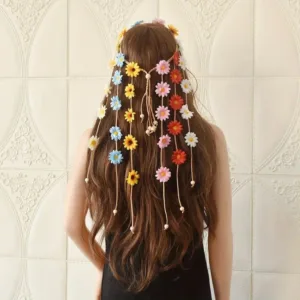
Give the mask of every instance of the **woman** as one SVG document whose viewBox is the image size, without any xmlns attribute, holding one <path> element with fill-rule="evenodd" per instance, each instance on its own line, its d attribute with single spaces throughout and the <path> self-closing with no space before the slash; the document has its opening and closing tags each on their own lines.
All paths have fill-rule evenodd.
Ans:
<svg viewBox="0 0 300 300">
<path fill-rule="evenodd" d="M 202 241 L 204 230 L 209 230 L 209 257 L 213 284 L 216 300 L 230 300 L 232 253 L 231 202 L 231 192 L 226 141 L 220 128 L 205 121 L 196 110 L 194 95 L 188 77 L 188 71 L 184 64 L 183 54 L 177 39 L 178 31 L 173 25 L 165 26 L 161 20 L 149 23 L 138 22 L 127 31 L 121 31 L 117 46 L 117 55 L 111 64 L 113 68 L 112 79 L 94 126 L 84 132 L 79 144 L 72 175 L 68 183 L 66 211 L 66 232 L 100 272 L 96 299 L 109 300 L 151 299 L 194 300 L 212 300 L 212 295 Z M 84 219 L 89 209 L 93 222 L 91 232 L 87 229 Z M 105 253 L 95 238 L 99 232 L 106 243 Z"/>
</svg>

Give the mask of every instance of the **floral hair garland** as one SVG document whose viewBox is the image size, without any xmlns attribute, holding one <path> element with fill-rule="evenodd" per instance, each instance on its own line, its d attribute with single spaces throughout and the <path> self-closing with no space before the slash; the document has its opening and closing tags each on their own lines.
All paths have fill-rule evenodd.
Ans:
<svg viewBox="0 0 300 300">
<path fill-rule="evenodd" d="M 130 102 L 130 107 L 125 111 L 124 118 L 129 124 L 129 134 L 123 138 L 123 147 L 130 152 L 130 169 L 126 177 L 126 181 L 130 188 L 131 222 L 130 231 L 134 233 L 133 188 L 138 182 L 140 178 L 138 171 L 134 169 L 133 152 L 138 146 L 138 142 L 132 133 L 132 123 L 135 119 L 136 112 L 133 111 L 132 103 L 135 93 L 134 78 L 138 77 L 141 72 L 145 74 L 146 82 L 145 94 L 142 98 L 140 108 L 140 118 L 142 122 L 145 116 L 143 112 L 144 102 L 146 102 L 146 110 L 148 115 L 145 133 L 149 135 L 156 131 L 158 126 L 158 121 L 160 121 L 160 136 L 157 144 L 160 149 L 160 166 L 156 172 L 155 176 L 157 180 L 161 182 L 163 186 L 163 201 L 165 216 L 165 220 L 164 231 L 169 228 L 168 216 L 166 208 L 166 204 L 165 185 L 171 177 L 171 171 L 164 163 L 163 159 L 164 155 L 164 151 L 170 144 L 173 136 L 175 147 L 171 157 L 172 161 L 176 166 L 176 175 L 177 195 L 180 212 L 184 213 L 185 209 L 181 202 L 180 196 L 179 175 L 179 167 L 186 162 L 187 154 L 184 150 L 178 148 L 177 137 L 183 132 L 183 126 L 177 118 L 177 112 L 181 114 L 182 119 L 186 120 L 187 124 L 188 130 L 184 137 L 186 143 L 190 149 L 191 187 L 195 186 L 193 163 L 193 149 L 199 141 L 195 133 L 191 131 L 190 120 L 193 116 L 194 112 L 190 111 L 188 105 L 188 94 L 193 91 L 191 85 L 186 76 L 186 68 L 184 60 L 181 54 L 179 43 L 177 43 L 177 48 L 172 57 L 167 60 L 161 60 L 149 71 L 144 70 L 135 62 L 128 62 L 121 50 L 121 41 L 128 30 L 123 29 L 119 35 L 117 47 L 117 53 L 114 59 L 110 61 L 110 66 L 116 68 L 112 78 L 112 82 L 116 87 L 116 95 L 111 95 L 111 87 L 105 87 L 105 93 L 106 97 L 110 97 L 110 108 L 115 111 L 115 124 L 111 127 L 109 131 L 111 139 L 115 144 L 114 150 L 111 151 L 108 156 L 109 161 L 115 166 L 116 188 L 116 194 L 115 207 L 112 214 L 116 215 L 118 211 L 119 190 L 118 175 L 118 165 L 122 163 L 123 157 L 119 143 L 123 136 L 121 130 L 118 126 L 119 111 L 122 107 L 122 103 L 119 94 L 119 86 L 122 82 L 123 73 L 122 69 L 125 63 L 125 74 L 131 79 L 124 91 L 125 96 Z M 89 140 L 88 147 L 93 153 L 99 142 L 98 134 L 101 121 L 106 115 L 107 105 L 102 105 L 98 110 L 98 115 L 99 121 L 95 135 L 91 136 Z M 160 105 L 156 108 L 155 113 L 153 111 L 151 93 L 151 72 L 156 71 L 161 77 L 161 81 L 156 84 L 155 88 L 155 92 L 161 99 Z M 174 86 L 174 94 L 170 96 L 171 86 L 164 80 L 166 76 L 170 76 L 171 81 Z M 178 31 L 173 25 L 168 25 L 167 27 L 176 38 Z M 176 93 L 179 85 L 185 95 L 184 99 Z M 85 180 L 87 184 L 89 181 L 90 163 Z M 159 23 L 164 25 L 164 21 L 160 19 L 155 19 L 152 23 Z M 171 108 L 174 112 L 174 119 L 169 121 Z M 167 127 L 167 132 L 164 132 L 164 122 L 168 122 Z M 143 21 L 138 21 L 132 27 L 143 23 Z M 164 101 L 167 97 L 168 102 Z"/>
</svg>

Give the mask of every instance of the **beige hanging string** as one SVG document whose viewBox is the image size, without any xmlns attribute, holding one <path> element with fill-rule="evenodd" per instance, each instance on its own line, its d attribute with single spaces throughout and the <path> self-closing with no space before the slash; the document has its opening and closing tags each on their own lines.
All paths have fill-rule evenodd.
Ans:
<svg viewBox="0 0 300 300">
<path fill-rule="evenodd" d="M 183 206 L 182 205 L 180 197 L 179 179 L 179 164 L 177 164 L 176 169 L 176 177 L 177 195 L 178 201 L 180 209 L 180 210 L 183 214 L 185 210 Z M 178 150 L 177 140 L 177 136 L 175 134 L 174 137 L 174 141 L 176 150 Z M 174 94 L 177 95 L 176 84 L 175 82 L 174 85 Z M 176 121 L 176 116 L 177 112 L 178 111 L 174 110 L 174 121 Z M 174 64 L 174 70 L 175 68 L 175 62 Z"/>
<path fill-rule="evenodd" d="M 144 71 L 146 70 L 141 69 L 146 75 L 145 74 L 146 82 L 146 88 L 141 102 L 140 109 L 141 115 L 140 113 L 141 120 L 143 123 L 144 116 L 143 111 L 143 107 L 144 101 L 146 98 L 146 106 L 147 114 L 148 114 L 146 134 L 149 135 L 154 132 L 156 131 L 158 123 L 155 119 L 155 115 L 154 114 L 152 105 L 151 88 L 151 72 L 155 70 L 155 68 L 153 68 L 148 72 Z"/>
<path fill-rule="evenodd" d="M 190 158 L 191 174 L 191 187 L 194 187 L 195 185 L 194 175 L 193 164 L 193 150 L 191 145 L 190 147 Z M 190 122 L 188 118 L 187 120 L 188 130 L 188 132 L 191 132 Z M 185 95 L 185 103 L 188 107 L 188 97 L 186 92 Z M 186 73 L 184 70 L 183 75 L 184 79 L 186 79 Z"/>
<path fill-rule="evenodd" d="M 130 229 L 133 234 L 134 232 L 134 218 L 133 201 L 133 187 L 134 186 L 130 185 L 130 196 L 131 214 L 131 225 Z M 130 162 L 131 170 L 133 170 L 133 156 L 132 149 L 130 149 Z M 130 133 L 128 134 L 132 135 L 132 122 L 130 122 Z M 132 109 L 132 98 L 130 98 L 130 109 Z M 133 84 L 133 79 L 131 76 L 131 84 Z"/>
<path fill-rule="evenodd" d="M 115 169 L 116 187 L 116 200 L 115 207 L 113 211 L 113 215 L 115 215 L 117 214 L 117 210 L 119 194 L 118 174 L 118 167 L 116 163 L 115 165 Z M 116 110 L 115 123 L 116 128 L 118 124 L 118 111 L 120 110 Z M 118 150 L 118 142 L 116 139 L 115 143 L 116 151 Z M 117 85 L 117 97 L 119 97 L 119 85 Z"/>
<path fill-rule="evenodd" d="M 165 186 L 165 182 L 163 182 L 163 202 L 164 210 L 166 221 L 165 226 L 164 224 L 164 228 L 166 231 L 169 227 L 168 214 L 167 215 L 166 204 L 166 199 Z M 160 148 L 160 163 L 162 168 L 164 166 L 163 159 L 164 149 L 162 148 Z M 160 121 L 161 132 L 160 133 L 162 137 L 164 133 L 163 130 L 163 120 Z M 161 96 L 161 106 L 164 106 L 164 96 Z M 161 80 L 163 83 L 163 75 L 161 75 Z"/>
</svg>

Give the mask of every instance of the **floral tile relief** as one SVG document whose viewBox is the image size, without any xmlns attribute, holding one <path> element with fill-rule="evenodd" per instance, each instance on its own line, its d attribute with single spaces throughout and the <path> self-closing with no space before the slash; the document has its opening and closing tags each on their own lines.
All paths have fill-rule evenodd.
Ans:
<svg viewBox="0 0 300 300">
<path fill-rule="evenodd" d="M 289 213 L 296 223 L 299 231 L 300 231 L 300 181 L 299 179 L 295 179 L 292 183 L 288 184 L 287 184 L 282 181 L 278 180 L 274 180 L 272 181 L 275 192 L 282 197 L 282 199 L 286 205 L 287 208 Z"/>
<path fill-rule="evenodd" d="M 21 1 L 19 0 L 0 0 L 0 6 L 4 7 L 8 11 L 11 13 L 21 34 L 22 38 L 25 43 L 29 43 L 31 37 L 37 25 L 40 18 L 47 9 L 51 3 L 55 0 L 38 0 L 40 1 L 32 0 Z"/>
<path fill-rule="evenodd" d="M 0 172 L 0 182 L 6 189 L 11 197 L 16 208 L 22 225 L 23 230 L 26 232 L 31 222 L 42 197 L 46 192 L 54 181 L 57 176 L 51 172 L 46 175 L 30 176 L 25 172 L 14 173 L 12 174 L 8 172 Z"/>
</svg>

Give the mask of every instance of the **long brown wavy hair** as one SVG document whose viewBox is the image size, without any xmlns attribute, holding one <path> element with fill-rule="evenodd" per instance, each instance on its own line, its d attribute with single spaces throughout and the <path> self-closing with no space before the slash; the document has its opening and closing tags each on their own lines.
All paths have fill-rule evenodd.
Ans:
<svg viewBox="0 0 300 300">
<path fill-rule="evenodd" d="M 196 184 L 192 189 L 190 182 L 190 158 L 188 154 L 186 163 L 180 166 L 179 179 L 182 204 L 185 208 L 185 212 L 181 213 L 178 206 L 176 191 L 176 180 L 174 175 L 166 184 L 166 205 L 169 221 L 169 229 L 164 231 L 165 217 L 162 196 L 162 185 L 155 177 L 155 173 L 159 165 L 159 150 L 157 144 L 160 130 L 149 136 L 145 134 L 147 114 L 143 123 L 139 119 L 140 103 L 145 90 L 146 83 L 145 74 L 141 73 L 134 81 L 135 90 L 136 94 L 132 101 L 133 109 L 137 114 L 136 120 L 132 124 L 132 133 L 138 141 L 138 147 L 133 153 L 134 167 L 140 174 L 139 183 L 133 187 L 133 202 L 135 222 L 135 234 L 129 230 L 131 225 L 130 210 L 130 187 L 125 180 L 130 169 L 130 159 L 129 151 L 124 150 L 123 145 L 119 141 L 119 148 L 122 152 L 124 159 L 118 167 L 119 200 L 117 216 L 113 216 L 116 194 L 116 182 L 114 165 L 109 162 L 108 157 L 109 152 L 114 150 L 115 144 L 110 138 L 109 129 L 115 125 L 115 111 L 109 108 L 98 133 L 99 143 L 96 149 L 88 152 L 88 159 L 87 168 L 90 161 L 89 182 L 86 186 L 88 208 L 94 223 L 90 234 L 90 244 L 95 253 L 96 235 L 101 232 L 102 240 L 111 235 L 110 251 L 107 258 L 114 276 L 126 285 L 128 291 L 137 292 L 144 290 L 157 275 L 161 272 L 182 264 L 183 259 L 192 244 L 193 248 L 202 247 L 203 232 L 206 226 L 214 233 L 216 221 L 216 207 L 212 194 L 212 188 L 216 167 L 216 154 L 214 133 L 210 124 L 197 112 L 196 107 L 195 93 L 188 94 L 188 101 L 189 109 L 195 113 L 190 122 L 192 131 L 196 133 L 199 140 L 197 146 L 193 148 L 194 178 Z M 121 48 L 126 60 L 136 62 L 145 70 L 151 70 L 161 59 L 168 60 L 176 50 L 176 41 L 171 31 L 162 24 L 144 23 L 133 27 L 127 31 L 121 43 Z M 124 113 L 130 106 L 129 100 L 125 98 L 124 88 L 131 81 L 122 68 L 123 77 L 122 83 L 119 87 L 119 94 L 122 104 L 120 111 L 118 125 L 123 133 L 129 133 L 129 126 L 123 117 Z M 161 100 L 155 93 L 155 84 L 161 81 L 160 76 L 155 72 L 151 72 L 153 111 L 159 106 Z M 166 149 L 164 157 L 165 165 L 170 168 L 172 174 L 176 174 L 176 167 L 171 161 L 171 156 L 175 146 L 173 141 Z M 178 148 L 190 153 L 183 136 L 179 136 L 177 140 Z M 183 132 L 189 132 L 186 123 L 178 113 L 177 118 L 183 125 Z M 100 119 L 96 119 L 91 135 L 95 134 Z M 110 96 L 102 100 L 109 107 Z M 165 76 L 165 80 L 173 87 L 170 77 Z M 112 85 L 112 95 L 116 95 L 116 86 Z M 177 94 L 184 97 L 183 93 L 179 87 Z M 166 131 L 167 122 L 163 122 Z M 170 120 L 174 117 L 171 111 Z M 172 87 L 170 95 L 174 92 Z"/>
</svg>

